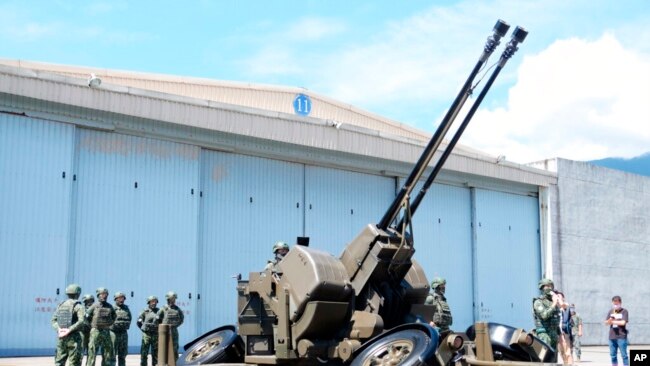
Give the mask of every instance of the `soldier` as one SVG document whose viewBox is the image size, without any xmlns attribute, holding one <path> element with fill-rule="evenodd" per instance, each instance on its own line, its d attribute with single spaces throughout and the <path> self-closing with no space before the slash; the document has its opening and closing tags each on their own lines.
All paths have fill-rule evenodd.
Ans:
<svg viewBox="0 0 650 366">
<path fill-rule="evenodd" d="M 560 314 L 559 310 L 560 308 L 558 296 L 553 292 L 554 284 L 552 280 L 544 278 L 539 281 L 538 285 L 541 295 L 537 298 L 533 298 L 533 313 L 535 324 L 537 337 L 546 343 L 554 349 L 556 349 L 559 335 Z"/>
<path fill-rule="evenodd" d="M 59 304 L 51 320 L 52 327 L 57 331 L 58 338 L 56 347 L 55 366 L 65 366 L 68 359 L 71 366 L 80 366 L 82 355 L 82 340 L 80 332 L 84 322 L 84 317 L 85 313 L 83 305 L 78 301 L 81 291 L 80 285 L 75 284 L 71 284 L 66 287 L 66 294 L 69 298 Z"/>
<path fill-rule="evenodd" d="M 277 265 L 284 257 L 289 251 L 289 245 L 282 241 L 277 241 L 273 246 L 274 259 L 269 261 L 264 269 L 270 269 L 277 272 Z"/>
<path fill-rule="evenodd" d="M 91 327 L 86 366 L 94 366 L 96 356 L 100 347 L 102 350 L 102 366 L 114 366 L 114 358 L 113 345 L 109 328 L 114 322 L 116 318 L 116 313 L 111 304 L 107 302 L 108 292 L 106 288 L 101 287 L 96 290 L 97 302 L 92 305 L 86 314 L 86 321 L 89 322 Z"/>
<path fill-rule="evenodd" d="M 84 321 L 82 326 L 81 333 L 83 341 L 82 350 L 84 354 L 87 354 L 90 335 L 90 325 Z M 85 294 L 82 299 L 84 306 L 86 313 L 90 307 L 94 302 L 94 297 L 90 294 Z"/>
<path fill-rule="evenodd" d="M 175 359 L 178 360 L 178 351 L 179 343 L 177 327 L 183 323 L 184 319 L 184 315 L 182 311 L 175 303 L 177 296 L 176 292 L 170 291 L 166 295 L 167 304 L 160 309 L 158 313 L 158 321 L 162 324 L 168 324 L 171 330 Z"/>
<path fill-rule="evenodd" d="M 152 365 L 157 365 L 158 357 L 158 314 L 159 310 L 157 306 L 158 300 L 156 296 L 149 296 L 147 299 L 148 306 L 140 313 L 137 320 L 137 324 L 142 332 L 142 340 L 140 353 L 141 355 L 141 366 L 147 366 L 147 359 L 149 351 L 151 349 L 152 361 Z"/>
<path fill-rule="evenodd" d="M 114 355 L 117 356 L 118 366 L 125 366 L 126 362 L 126 357 L 128 353 L 128 331 L 132 318 L 130 310 L 126 304 L 124 304 L 126 298 L 124 293 L 120 292 L 116 292 L 114 296 L 115 303 L 114 308 L 116 315 L 116 320 L 110 327 L 112 342 L 113 340 Z"/>
<path fill-rule="evenodd" d="M 440 333 L 446 333 L 450 331 L 450 327 L 453 323 L 453 319 L 450 308 L 444 295 L 446 288 L 446 279 L 439 277 L 435 277 L 431 283 L 431 287 L 434 292 L 433 294 L 429 294 L 426 299 L 425 304 L 433 305 L 435 309 L 434 312 L 433 319 L 430 323 L 431 326 L 438 328 Z"/>
<path fill-rule="evenodd" d="M 576 312 L 575 305 L 572 305 L 570 309 L 572 326 L 571 329 L 573 337 L 573 348 L 575 356 L 574 360 L 578 363 L 580 362 L 581 354 L 581 344 L 582 330 L 583 324 L 581 316 Z"/>
</svg>

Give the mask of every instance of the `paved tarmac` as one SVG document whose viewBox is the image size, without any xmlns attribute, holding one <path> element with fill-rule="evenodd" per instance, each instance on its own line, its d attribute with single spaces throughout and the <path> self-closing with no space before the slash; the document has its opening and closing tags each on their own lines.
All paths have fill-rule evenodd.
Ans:
<svg viewBox="0 0 650 366">
<path fill-rule="evenodd" d="M 610 366 L 609 351 L 608 346 L 584 346 L 582 349 L 582 357 L 580 365 L 587 366 Z M 0 365 L 5 366 L 50 366 L 54 364 L 54 358 L 50 356 L 48 357 L 27 357 L 5 358 L 0 358 Z M 140 356 L 135 354 L 127 355 L 126 366 L 140 366 Z M 631 349 L 650 349 L 650 345 L 633 345 L 628 348 Z M 99 366 L 101 356 L 99 356 L 96 363 Z M 619 364 L 623 364 L 622 363 L 619 358 Z"/>
</svg>

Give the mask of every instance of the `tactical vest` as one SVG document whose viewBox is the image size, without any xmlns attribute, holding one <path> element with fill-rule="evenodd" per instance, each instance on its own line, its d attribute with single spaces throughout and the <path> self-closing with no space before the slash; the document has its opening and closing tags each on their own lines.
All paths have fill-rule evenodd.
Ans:
<svg viewBox="0 0 650 366">
<path fill-rule="evenodd" d="M 433 303 L 436 307 L 436 311 L 433 316 L 433 320 L 436 325 L 443 331 L 449 330 L 449 328 L 452 324 L 453 320 L 450 308 L 447 302 L 445 297 L 437 293 L 433 293 Z"/>
<path fill-rule="evenodd" d="M 129 329 L 131 321 L 131 315 L 129 309 L 127 305 L 115 306 L 114 307 L 116 314 L 116 318 L 114 322 L 111 327 L 111 330 L 118 332 L 125 331 Z"/>
<path fill-rule="evenodd" d="M 148 308 L 144 312 L 144 317 L 143 322 L 141 328 L 142 331 L 148 333 L 156 332 L 158 328 L 158 321 L 157 314 L 159 310 L 158 308 L 152 309 Z"/>
<path fill-rule="evenodd" d="M 91 327 L 96 328 L 101 330 L 104 329 L 108 329 L 113 323 L 113 318 L 111 317 L 112 309 L 111 304 L 103 304 L 99 303 L 95 305 L 93 317 L 91 321 Z"/>
<path fill-rule="evenodd" d="M 76 315 L 74 308 L 79 302 L 73 299 L 68 299 L 63 302 L 58 306 L 57 311 L 57 323 L 60 328 L 70 328 L 73 324 L 77 322 Z"/>
<path fill-rule="evenodd" d="M 541 319 L 536 312 L 534 304 L 537 300 L 541 301 L 545 308 L 549 308 L 552 307 L 552 301 L 547 298 L 547 297 L 543 295 L 537 298 L 533 298 L 533 314 L 537 333 L 547 333 L 552 337 L 557 335 L 559 331 L 560 316 L 559 311 L 554 311 L 552 316 L 545 320 Z"/>
<path fill-rule="evenodd" d="M 571 325 L 572 335 L 576 336 L 579 332 L 579 326 L 582 322 L 581 318 L 577 313 L 576 315 L 571 317 Z"/>
<path fill-rule="evenodd" d="M 90 331 L 90 324 L 88 324 L 85 320 L 80 328 L 80 329 L 82 332 L 87 333 Z M 85 306 L 84 307 L 85 313 L 88 313 L 89 310 L 92 305 L 88 306 L 83 305 Z"/>
<path fill-rule="evenodd" d="M 164 324 L 168 324 L 172 326 L 177 326 L 181 324 L 180 312 L 181 310 L 176 306 L 172 307 L 168 306 L 165 306 L 164 311 L 164 315 L 162 323 Z"/>
</svg>

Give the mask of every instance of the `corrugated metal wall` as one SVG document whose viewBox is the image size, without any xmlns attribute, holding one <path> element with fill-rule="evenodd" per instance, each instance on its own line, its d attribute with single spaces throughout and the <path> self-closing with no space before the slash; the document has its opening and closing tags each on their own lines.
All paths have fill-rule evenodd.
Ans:
<svg viewBox="0 0 650 366">
<path fill-rule="evenodd" d="M 199 185 L 199 148 L 192 146 L 157 140 L 96 131 L 80 130 L 78 134 L 77 155 L 75 238 L 70 245 L 75 253 L 72 280 L 81 283 L 84 290 L 90 292 L 99 286 L 107 287 L 112 295 L 119 290 L 127 294 L 127 303 L 135 315 L 146 306 L 146 296 L 155 295 L 164 303 L 164 294 L 171 289 L 179 294 L 177 303 L 185 312 L 185 324 L 178 329 L 181 340 L 187 340 L 195 334 L 195 296 L 197 289 L 197 273 L 187 268 L 196 268 Z M 129 333 L 129 347 L 140 346 L 141 332 L 133 326 Z"/>
<path fill-rule="evenodd" d="M 199 331 L 204 332 L 225 324 L 235 324 L 237 320 L 237 305 L 236 280 L 231 278 L 239 273 L 245 278 L 249 277 L 249 271 L 263 270 L 268 260 L 273 257 L 272 247 L 275 242 L 281 240 L 293 245 L 296 237 L 302 235 L 303 223 L 303 165 L 261 158 L 204 150 L 202 157 L 202 191 L 200 267 L 199 281 L 201 288 Z"/>
<path fill-rule="evenodd" d="M 127 294 L 127 302 L 135 316 L 146 306 L 146 296 L 158 295 L 161 305 L 165 303 L 164 294 L 171 289 L 179 294 L 177 303 L 185 312 L 185 321 L 180 332 L 182 340 L 187 341 L 194 333 L 197 285 L 197 243 L 199 184 L 199 147 L 157 140 L 96 131 L 80 130 L 78 134 L 77 155 L 78 164 L 75 185 L 77 202 L 74 240 L 71 244 L 74 254 L 72 281 L 80 283 L 86 292 L 93 292 L 96 287 L 103 286 L 109 289 L 111 303 L 116 290 Z M 140 345 L 140 332 L 135 326 L 129 330 L 129 345 L 135 347 Z"/>
<path fill-rule="evenodd" d="M 5 253 L 0 261 L 6 273 L 12 273 L 1 283 L 0 291 L 15 297 L 0 314 L 4 331 L 0 335 L 0 355 L 51 354 L 55 341 L 49 322 L 56 303 L 63 299 L 64 285 L 73 281 L 81 284 L 84 293 L 93 293 L 96 287 L 105 286 L 114 294 L 117 290 L 127 293 L 127 302 L 135 316 L 145 305 L 145 298 L 152 293 L 164 301 L 164 293 L 172 289 L 179 294 L 178 304 L 185 310 L 186 322 L 180 329 L 181 343 L 217 326 L 236 322 L 236 283 L 231 276 L 263 268 L 277 239 L 293 244 L 296 236 L 310 236 L 312 246 L 338 255 L 364 225 L 378 221 L 394 197 L 396 181 L 392 178 L 208 150 L 172 142 L 78 128 L 74 126 L 0 113 L 0 243 Z M 507 323 L 530 328 L 530 304 L 540 272 L 537 198 L 484 190 L 435 184 L 415 217 L 416 258 L 431 277 L 440 275 L 448 279 L 448 297 L 454 313 L 454 328 L 462 330 L 476 318 Z M 132 352 L 139 346 L 140 333 L 133 326 L 129 334 Z"/>
<path fill-rule="evenodd" d="M 538 295 L 536 285 L 541 275 L 539 235 L 539 211 L 537 198 L 480 189 L 472 189 L 475 202 L 475 227 L 476 231 L 475 252 L 475 289 L 477 320 L 505 323 L 531 330 L 533 324 L 532 315 L 532 298 Z"/>
<path fill-rule="evenodd" d="M 55 333 L 49 323 L 57 303 L 64 297 L 68 251 L 69 222 L 75 126 L 0 113 L 0 236 L 2 279 L 0 283 L 0 291 L 5 297 L 0 314 L 0 356 L 33 352 L 51 351 L 55 338 Z"/>
<path fill-rule="evenodd" d="M 305 214 L 305 234 L 310 237 L 310 246 L 338 255 L 342 252 L 346 244 L 356 237 L 365 225 L 379 221 L 384 212 L 390 204 L 395 194 L 395 182 L 393 178 L 312 166 L 307 166 L 305 173 L 305 197 L 306 201 Z"/>
<path fill-rule="evenodd" d="M 453 329 L 464 331 L 474 321 L 473 298 L 472 253 L 471 210 L 470 192 L 468 188 L 437 184 L 433 184 L 414 216 L 413 227 L 416 253 L 414 258 L 422 265 L 429 279 L 439 276 L 447 279 L 446 296 L 453 313 Z"/>
</svg>

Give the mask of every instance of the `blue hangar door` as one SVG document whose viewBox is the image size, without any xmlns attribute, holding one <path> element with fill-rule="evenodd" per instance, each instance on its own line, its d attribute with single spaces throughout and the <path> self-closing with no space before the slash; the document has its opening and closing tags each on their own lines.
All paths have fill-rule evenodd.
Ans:
<svg viewBox="0 0 650 366">
<path fill-rule="evenodd" d="M 533 327 L 532 310 L 532 298 L 538 295 L 537 285 L 541 271 L 540 257 L 539 220 L 538 198 L 480 189 L 474 189 L 475 196 L 476 234 L 475 250 L 476 260 L 476 281 L 475 285 L 477 310 L 477 319 L 484 321 L 497 322 L 527 329 Z"/>
<path fill-rule="evenodd" d="M 381 218 L 395 196 L 395 182 L 394 178 L 313 166 L 305 166 L 305 234 L 310 237 L 310 246 L 333 254 L 337 256 L 341 254 L 346 244 L 353 240 L 368 223 L 377 223 Z"/>
<path fill-rule="evenodd" d="M 197 227 L 199 192 L 199 147 L 114 133 L 80 130 L 77 143 L 76 212 L 74 247 L 74 280 L 80 283 L 86 292 L 94 293 L 94 289 L 100 286 L 106 287 L 110 290 L 109 301 L 114 304 L 113 296 L 116 291 L 124 292 L 134 317 L 146 306 L 146 297 L 153 294 L 159 298 L 159 306 L 165 305 L 165 293 L 172 290 L 178 293 L 177 304 L 184 310 L 185 322 L 179 329 L 181 345 L 190 340 L 195 333 L 196 305 Z M 129 346 L 133 352 L 139 349 L 141 333 L 133 323 L 129 332 Z"/>
<path fill-rule="evenodd" d="M 302 235 L 303 219 L 303 165 L 270 159 L 207 150 L 203 150 L 201 170 L 202 193 L 201 206 L 200 275 L 200 315 L 199 334 L 226 324 L 237 324 L 237 273 L 247 280 L 251 271 L 262 271 L 268 260 L 273 257 L 272 248 L 275 241 L 284 241 L 293 247 L 296 237 Z"/>
<path fill-rule="evenodd" d="M 4 301 L 0 313 L 0 356 L 36 355 L 51 354 L 56 344 L 55 333 L 50 324 L 50 320 L 58 303 L 65 299 L 66 275 L 67 270 L 70 206 L 74 144 L 74 126 L 26 117 L 0 113 L 0 246 L 3 252 L 0 257 L 3 279 L 0 283 L 0 292 L 12 300 Z"/>
<path fill-rule="evenodd" d="M 416 250 L 415 259 L 423 266 L 430 282 L 435 277 L 444 277 L 447 282 L 445 295 L 452 311 L 453 319 L 452 330 L 465 331 L 474 321 L 472 262 L 471 196 L 469 188 L 446 185 L 436 183 L 431 187 L 415 213 L 413 221 L 413 228 L 414 246 Z"/>
</svg>

